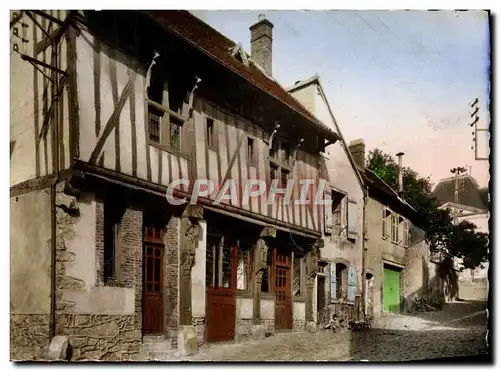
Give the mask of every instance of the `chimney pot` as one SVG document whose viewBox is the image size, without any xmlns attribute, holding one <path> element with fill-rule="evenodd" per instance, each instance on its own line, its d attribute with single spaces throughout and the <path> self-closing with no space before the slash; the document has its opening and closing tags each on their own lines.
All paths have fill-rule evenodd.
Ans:
<svg viewBox="0 0 500 371">
<path fill-rule="evenodd" d="M 402 194 L 403 190 L 403 162 L 402 158 L 404 155 L 404 153 L 403 152 L 399 152 L 395 155 L 398 157 L 398 179 L 397 183 L 398 187 L 398 193 L 401 194 Z"/>
<path fill-rule="evenodd" d="M 259 14 L 257 23 L 253 24 L 250 28 L 251 36 L 251 57 L 253 61 L 263 68 L 263 69 L 267 75 L 272 76 L 272 30 L 274 26 L 268 19 L 266 19 L 264 14 Z"/>
<path fill-rule="evenodd" d="M 362 139 L 356 139 L 358 140 L 351 141 L 349 145 L 349 150 L 352 156 L 355 163 L 358 167 L 359 169 L 364 170 L 365 168 L 365 147 L 364 140 Z"/>
</svg>

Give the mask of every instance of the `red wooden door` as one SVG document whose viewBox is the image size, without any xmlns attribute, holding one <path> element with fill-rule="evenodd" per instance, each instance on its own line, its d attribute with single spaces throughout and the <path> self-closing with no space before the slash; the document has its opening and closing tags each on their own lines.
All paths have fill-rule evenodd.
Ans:
<svg viewBox="0 0 500 371">
<path fill-rule="evenodd" d="M 292 329 L 293 322 L 292 313 L 291 281 L 291 258 L 290 254 L 280 254 L 275 251 L 274 255 L 275 275 L 275 329 Z"/>
<path fill-rule="evenodd" d="M 163 256 L 164 252 L 163 235 L 163 229 L 159 228 L 146 228 L 144 234 L 144 258 L 143 262 L 144 266 L 144 275 L 143 280 L 144 284 L 143 295 L 143 332 L 146 334 L 163 333 Z"/>
<path fill-rule="evenodd" d="M 206 277 L 206 306 L 207 310 L 206 327 L 206 342 L 224 341 L 228 341 L 233 339 L 235 335 L 236 309 L 236 274 L 237 246 L 232 246 L 225 244 L 223 240 L 211 239 L 207 240 Z"/>
</svg>

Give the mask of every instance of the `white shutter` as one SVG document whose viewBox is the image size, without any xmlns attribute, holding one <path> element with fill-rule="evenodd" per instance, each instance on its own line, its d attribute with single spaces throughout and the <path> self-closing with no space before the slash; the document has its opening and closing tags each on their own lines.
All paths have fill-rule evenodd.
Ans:
<svg viewBox="0 0 500 371">
<path fill-rule="evenodd" d="M 325 198 L 327 202 L 326 201 L 324 206 L 325 220 L 325 228 L 324 233 L 328 235 L 332 235 L 334 223 L 333 219 L 332 200 L 332 191 L 333 190 L 329 189 L 325 191 Z"/>
<path fill-rule="evenodd" d="M 348 201 L 348 206 L 347 210 L 348 216 L 348 225 L 347 229 L 348 231 L 348 237 L 351 238 L 356 238 L 357 234 L 358 227 L 357 222 L 357 205 L 356 203 L 352 201 Z"/>
<path fill-rule="evenodd" d="M 330 266 L 330 280 L 331 284 L 330 291 L 330 295 L 331 299 L 337 299 L 337 291 L 336 272 L 336 267 L 335 263 L 331 263 Z"/>
<path fill-rule="evenodd" d="M 347 300 L 348 304 L 354 304 L 355 300 L 356 289 L 357 275 L 357 271 L 356 267 L 352 266 L 350 266 L 348 270 L 348 285 Z"/>
</svg>

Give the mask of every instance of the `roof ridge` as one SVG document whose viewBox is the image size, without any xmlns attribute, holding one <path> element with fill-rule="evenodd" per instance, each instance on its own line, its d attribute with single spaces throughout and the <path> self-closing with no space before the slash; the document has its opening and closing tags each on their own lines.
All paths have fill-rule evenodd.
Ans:
<svg viewBox="0 0 500 371">
<path fill-rule="evenodd" d="M 226 40 L 233 44 L 233 46 L 238 45 L 235 41 L 229 38 L 217 30 L 209 24 L 189 11 L 190 10 L 175 10 L 179 12 L 184 12 L 188 14 L 192 17 L 202 22 L 206 25 L 212 30 Z"/>
</svg>

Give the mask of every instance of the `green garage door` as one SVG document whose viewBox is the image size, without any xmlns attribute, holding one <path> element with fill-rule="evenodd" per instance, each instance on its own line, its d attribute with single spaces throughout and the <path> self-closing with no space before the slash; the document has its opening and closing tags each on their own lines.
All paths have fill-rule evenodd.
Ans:
<svg viewBox="0 0 500 371">
<path fill-rule="evenodd" d="M 400 271 L 399 271 L 385 267 L 384 270 L 383 300 L 383 308 L 384 312 L 389 312 L 398 313 L 400 309 Z"/>
</svg>

